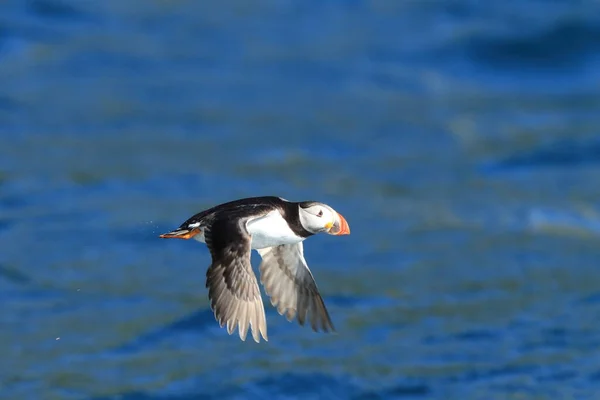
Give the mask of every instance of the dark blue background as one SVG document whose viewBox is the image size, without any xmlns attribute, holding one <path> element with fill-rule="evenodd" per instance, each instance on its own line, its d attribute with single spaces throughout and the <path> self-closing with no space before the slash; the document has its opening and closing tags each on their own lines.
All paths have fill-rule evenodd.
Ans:
<svg viewBox="0 0 600 400">
<path fill-rule="evenodd" d="M 584 399 L 600 393 L 600 131 L 600 3 L 593 1 L 485 1 L 451 0 L 312 1 L 78 0 L 5 0 L 0 5 L 0 395 L 8 399 L 160 399 L 225 398 Z M 210 253 L 197 243 L 159 240 L 156 235 L 175 227 L 195 212 L 230 199 L 260 195 L 276 195 L 295 200 L 321 200 L 345 215 L 353 231 L 349 237 L 318 236 L 305 242 L 305 253 L 339 333 L 333 335 L 318 334 L 285 321 L 265 299 L 270 342 L 244 342 L 220 329 L 209 309 L 204 279 Z"/>
</svg>

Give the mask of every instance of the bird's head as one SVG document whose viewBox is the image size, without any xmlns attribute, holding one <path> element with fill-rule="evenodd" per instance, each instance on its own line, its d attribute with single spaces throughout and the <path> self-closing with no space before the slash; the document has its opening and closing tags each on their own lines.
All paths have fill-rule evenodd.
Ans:
<svg viewBox="0 0 600 400">
<path fill-rule="evenodd" d="M 314 234 L 324 232 L 333 235 L 346 235 L 350 234 L 350 229 L 348 224 L 344 217 L 329 206 L 322 203 L 311 201 L 299 203 L 299 214 L 300 222 L 306 230 Z"/>
</svg>

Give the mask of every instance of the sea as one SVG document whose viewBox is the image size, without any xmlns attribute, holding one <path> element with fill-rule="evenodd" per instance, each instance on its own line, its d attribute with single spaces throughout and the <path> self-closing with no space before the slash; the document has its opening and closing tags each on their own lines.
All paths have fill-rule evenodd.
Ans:
<svg viewBox="0 0 600 400">
<path fill-rule="evenodd" d="M 249 1 L 145 0 L 3 0 L 0 7 L 0 399 L 96 400 L 289 399 L 533 400 L 600 399 L 600 2 L 593 0 L 263 0 Z M 204 281 L 211 254 L 200 242 L 157 238 L 201 210 L 233 199 L 269 195 L 327 203 L 348 220 L 350 236 L 315 235 L 304 243 L 305 256 L 337 331 L 319 334 L 279 315 L 264 293 L 269 342 L 242 341 L 219 326 L 211 310 Z M 251 256 L 257 275 L 260 256 Z"/>
</svg>

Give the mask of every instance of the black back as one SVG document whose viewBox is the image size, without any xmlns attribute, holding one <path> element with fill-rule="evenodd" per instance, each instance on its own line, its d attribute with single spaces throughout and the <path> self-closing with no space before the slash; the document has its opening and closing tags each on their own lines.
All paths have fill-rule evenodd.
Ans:
<svg viewBox="0 0 600 400">
<path fill-rule="evenodd" d="M 191 224 L 200 222 L 203 225 L 211 225 L 215 219 L 238 219 L 248 217 L 263 215 L 275 209 L 279 210 L 282 215 L 294 233 L 302 237 L 308 237 L 313 234 L 307 230 L 300 224 L 299 210 L 299 206 L 304 208 L 317 202 L 289 202 L 275 196 L 263 196 L 259 197 L 244 198 L 221 204 L 196 214 L 181 224 L 180 228 L 185 229 Z"/>
</svg>

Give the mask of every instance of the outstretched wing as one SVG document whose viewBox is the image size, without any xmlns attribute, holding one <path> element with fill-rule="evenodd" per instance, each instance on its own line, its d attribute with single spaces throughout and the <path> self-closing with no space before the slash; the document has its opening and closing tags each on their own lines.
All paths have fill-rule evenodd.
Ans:
<svg viewBox="0 0 600 400">
<path fill-rule="evenodd" d="M 303 254 L 303 243 L 283 245 L 257 250 L 262 257 L 262 261 L 260 265 L 261 281 L 271 299 L 271 303 L 276 306 L 280 315 L 285 315 L 289 322 L 297 315 L 297 319 L 300 325 L 304 325 L 308 313 L 313 331 L 322 330 L 326 332 L 335 330 L 323 300 L 319 292 L 315 281 L 308 267 Z"/>
<path fill-rule="evenodd" d="M 257 280 L 251 266 L 251 239 L 245 227 L 245 219 L 234 219 L 223 217 L 215 220 L 209 230 L 205 230 L 205 239 L 212 256 L 212 262 L 206 273 L 206 284 L 212 309 L 221 327 L 226 323 L 228 333 L 232 335 L 237 325 L 240 338 L 245 340 L 249 325 L 255 342 L 260 342 L 260 335 L 267 342 L 267 329 L 264 308 Z"/>
</svg>

